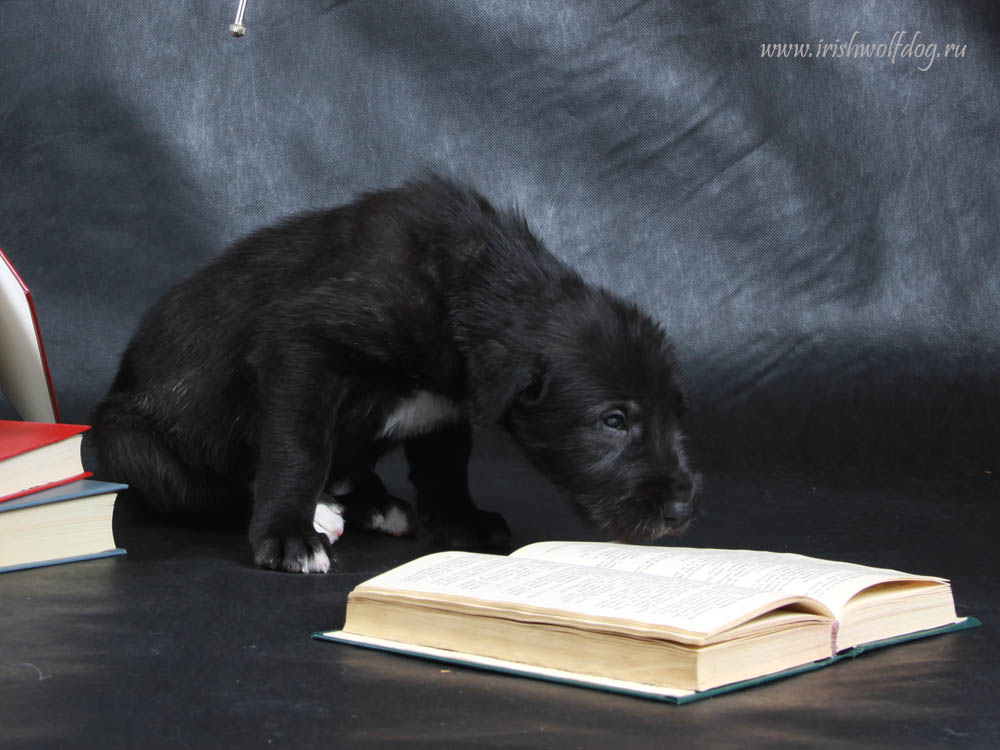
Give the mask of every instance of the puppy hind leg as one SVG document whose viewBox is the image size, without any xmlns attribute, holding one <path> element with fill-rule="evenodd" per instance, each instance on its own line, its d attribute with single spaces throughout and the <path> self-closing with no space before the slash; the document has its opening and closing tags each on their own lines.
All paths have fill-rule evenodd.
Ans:
<svg viewBox="0 0 1000 750">
<path fill-rule="evenodd" d="M 511 534 L 508 525 L 500 514 L 481 510 L 473 503 L 468 488 L 468 463 L 471 452 L 471 426 L 466 422 L 446 426 L 439 431 L 411 438 L 404 445 L 410 469 L 410 479 L 417 491 L 417 504 L 420 520 L 430 532 L 435 542 L 457 548 L 503 548 L 509 545 Z"/>
<path fill-rule="evenodd" d="M 104 409 L 96 415 L 91 438 L 96 444 L 99 476 L 110 481 L 122 481 L 130 486 L 125 496 L 138 500 L 141 506 L 153 514 L 181 521 L 227 527 L 245 527 L 249 516 L 249 496 L 236 489 L 208 479 L 205 472 L 196 471 L 185 464 L 158 435 L 146 428 L 142 420 L 133 417 L 117 418 Z"/>
</svg>

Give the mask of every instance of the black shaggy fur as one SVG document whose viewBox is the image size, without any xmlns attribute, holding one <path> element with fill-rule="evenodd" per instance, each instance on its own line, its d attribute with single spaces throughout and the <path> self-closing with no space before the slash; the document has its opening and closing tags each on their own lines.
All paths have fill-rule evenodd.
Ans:
<svg viewBox="0 0 1000 750">
<path fill-rule="evenodd" d="M 421 520 L 438 539 L 461 547 L 503 543 L 510 534 L 501 516 L 476 509 L 466 486 L 472 423 L 504 425 L 538 468 L 566 491 L 581 514 L 617 538 L 647 539 L 684 530 L 694 511 L 696 482 L 687 466 L 677 422 L 685 405 L 670 347 L 661 328 L 632 304 L 585 282 L 544 249 L 519 214 L 495 209 L 474 190 L 435 177 L 393 190 L 366 195 L 349 205 L 292 219 L 253 234 L 175 287 L 147 313 L 124 355 L 117 377 L 92 419 L 100 458 L 106 475 L 130 483 L 152 509 L 178 516 L 248 512 L 250 544 L 260 566 L 295 571 L 315 569 L 302 561 L 328 551 L 329 541 L 312 526 L 317 502 L 331 502 L 334 486 L 350 484 L 350 493 L 335 499 L 345 507 L 346 526 L 372 527 L 392 509 L 406 518 L 403 531 L 414 531 L 415 519 L 408 505 L 389 496 L 373 470 L 376 460 L 397 442 L 404 443 Z M 397 435 L 384 426 L 400 402 L 422 391 L 456 407 L 451 417 Z"/>
</svg>

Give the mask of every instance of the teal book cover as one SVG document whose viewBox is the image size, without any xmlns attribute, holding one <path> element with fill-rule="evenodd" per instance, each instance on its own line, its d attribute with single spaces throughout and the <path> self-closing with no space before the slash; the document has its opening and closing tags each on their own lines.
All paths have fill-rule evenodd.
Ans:
<svg viewBox="0 0 1000 750">
<path fill-rule="evenodd" d="M 769 683 L 826 667 L 841 661 L 852 659 L 867 652 L 911 641 L 977 627 L 982 623 L 974 617 L 966 617 L 952 624 L 865 644 L 848 649 L 828 658 L 778 672 L 732 683 L 703 691 L 677 690 L 639 683 L 596 677 L 491 658 L 385 640 L 336 631 L 316 633 L 311 636 L 316 640 L 340 643 L 434 661 L 451 665 L 491 671 L 654 700 L 674 705 L 681 705 Z"/>
</svg>

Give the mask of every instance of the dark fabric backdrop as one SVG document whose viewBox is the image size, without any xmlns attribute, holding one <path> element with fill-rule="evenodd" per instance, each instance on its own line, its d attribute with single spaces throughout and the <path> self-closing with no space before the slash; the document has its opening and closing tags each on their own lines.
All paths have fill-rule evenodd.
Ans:
<svg viewBox="0 0 1000 750">
<path fill-rule="evenodd" d="M 1000 747 L 997 575 L 1000 351 L 998 3 L 946 0 L 835 2 L 473 0 L 249 0 L 245 38 L 227 36 L 237 0 L 0 0 L 0 242 L 33 288 L 65 419 L 84 422 L 112 379 L 117 359 L 144 309 L 168 286 L 241 235 L 289 213 L 341 203 L 362 190 L 395 185 L 426 168 L 468 179 L 499 203 L 518 202 L 550 249 L 585 274 L 646 306 L 672 333 L 694 394 L 688 426 L 707 481 L 698 522 L 679 542 L 689 546 L 765 548 L 943 575 L 955 580 L 957 610 L 984 621 L 980 629 L 876 652 L 840 666 L 681 708 L 309 642 L 308 634 L 343 624 L 347 593 L 361 580 L 435 548 L 426 535 L 399 541 L 349 532 L 336 544 L 337 568 L 327 576 L 287 576 L 254 568 L 244 533 L 179 528 L 135 519 L 117 505 L 114 535 L 128 557 L 0 575 L 0 745 L 11 748 L 254 747 L 559 748 Z M 482 507 L 504 512 L 518 546 L 541 539 L 595 537 L 504 439 L 489 431 L 472 454 L 472 492 Z M 888 44 L 898 31 L 909 41 L 964 46 L 964 58 L 872 58 L 762 58 L 762 43 Z M 382 466 L 391 490 L 406 497 L 405 468 L 398 452 Z"/>
<path fill-rule="evenodd" d="M 329 0 L 250 0 L 244 39 L 226 34 L 237 0 L 203 2 L 2 0 L 0 15 L 0 242 L 34 290 L 65 419 L 82 422 L 110 382 L 118 356 L 144 308 L 169 285 L 241 235 L 286 214 L 345 201 L 361 190 L 394 185 L 426 168 L 468 179 L 499 203 L 517 202 L 551 249 L 586 276 L 641 303 L 663 322 L 675 340 L 695 399 L 689 428 L 703 466 L 785 466 L 943 473 L 981 479 L 997 467 L 1000 403 L 1000 266 L 998 262 L 998 5 L 993 2 L 482 2 L 333 2 Z M 909 42 L 919 30 L 918 42 L 962 45 L 965 57 L 913 58 L 766 59 L 761 44 L 791 42 L 889 43 L 897 31 Z"/>
</svg>

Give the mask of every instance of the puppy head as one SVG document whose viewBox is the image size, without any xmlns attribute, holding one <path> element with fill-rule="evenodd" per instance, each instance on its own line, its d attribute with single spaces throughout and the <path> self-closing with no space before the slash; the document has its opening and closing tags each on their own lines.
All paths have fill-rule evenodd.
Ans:
<svg viewBox="0 0 1000 750">
<path fill-rule="evenodd" d="M 615 539 L 636 541 L 680 534 L 689 526 L 695 510 L 699 480 L 688 465 L 679 420 L 687 408 L 672 351 L 661 328 L 637 308 L 605 292 L 589 290 L 550 312 L 542 332 L 524 335 L 521 361 L 506 369 L 507 408 L 501 420 L 534 463 L 547 476 L 566 491 L 583 517 L 605 529 Z"/>
</svg>

